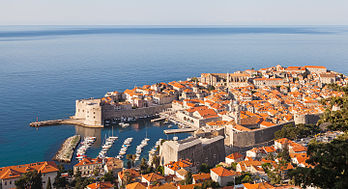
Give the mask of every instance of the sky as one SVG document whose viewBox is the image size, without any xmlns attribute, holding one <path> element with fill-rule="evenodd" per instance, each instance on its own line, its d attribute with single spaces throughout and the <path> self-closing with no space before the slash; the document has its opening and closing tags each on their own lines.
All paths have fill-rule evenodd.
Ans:
<svg viewBox="0 0 348 189">
<path fill-rule="evenodd" d="M 0 25 L 348 25 L 348 0 L 0 0 Z"/>
</svg>

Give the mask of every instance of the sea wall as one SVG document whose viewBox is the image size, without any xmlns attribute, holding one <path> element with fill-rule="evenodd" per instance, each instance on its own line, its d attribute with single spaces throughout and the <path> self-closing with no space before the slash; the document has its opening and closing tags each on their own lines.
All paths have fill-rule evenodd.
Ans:
<svg viewBox="0 0 348 189">
<path fill-rule="evenodd" d="M 294 122 L 289 122 L 281 124 L 271 127 L 266 128 L 251 130 L 253 131 L 237 132 L 233 131 L 230 135 L 230 142 L 231 146 L 241 148 L 256 146 L 260 144 L 266 143 L 274 139 L 274 133 L 277 131 L 281 130 L 283 126 L 290 123 L 290 124 L 294 124 Z"/>
</svg>

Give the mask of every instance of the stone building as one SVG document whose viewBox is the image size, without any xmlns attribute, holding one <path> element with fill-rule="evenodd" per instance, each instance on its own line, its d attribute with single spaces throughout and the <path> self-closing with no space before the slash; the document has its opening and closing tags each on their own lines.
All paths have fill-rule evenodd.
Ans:
<svg viewBox="0 0 348 189">
<path fill-rule="evenodd" d="M 105 172 L 110 172 L 115 176 L 117 176 L 118 172 L 122 171 L 123 167 L 123 161 L 117 158 L 110 157 L 106 159 L 108 160 L 107 161 L 105 165 L 104 164 L 104 168 Z"/>
<path fill-rule="evenodd" d="M 323 66 L 304 66 L 304 68 L 305 68 L 311 73 L 323 73 L 327 72 L 327 68 Z"/>
<path fill-rule="evenodd" d="M 189 159 L 196 166 L 200 166 L 203 162 L 211 166 L 212 166 L 224 160 L 225 156 L 224 137 L 218 136 L 210 139 L 206 138 L 198 138 L 190 137 L 186 139 L 178 141 L 168 141 L 164 142 L 160 148 L 160 157 L 161 165 L 165 165 L 171 163 L 169 162 L 178 161 L 181 159 Z"/>
<path fill-rule="evenodd" d="M 94 159 L 90 158 L 85 158 L 80 161 L 80 162 L 75 165 L 74 164 L 73 171 L 75 175 L 79 170 L 81 172 L 81 176 L 83 177 L 87 177 L 93 175 L 95 171 L 100 172 L 100 174 L 103 170 L 103 163 L 101 159 L 97 158 Z"/>
<path fill-rule="evenodd" d="M 227 169 L 220 166 L 221 167 L 217 167 L 210 170 L 210 173 L 211 179 L 215 182 L 219 183 L 220 186 L 225 186 L 230 182 L 232 182 L 236 179 L 234 178 L 240 175 L 240 174 L 236 172 L 231 170 L 231 171 Z"/>
<path fill-rule="evenodd" d="M 227 85 L 234 86 L 243 86 L 248 85 L 248 79 L 252 77 L 248 74 L 244 73 L 230 73 L 232 74 L 226 73 L 202 73 L 201 75 L 200 82 L 203 83 L 207 83 L 208 85 L 215 86 L 219 86 L 217 85 L 224 86 L 229 86 Z"/>
<path fill-rule="evenodd" d="M 136 118 L 149 117 L 161 112 L 169 108 L 171 108 L 171 104 L 167 104 L 155 105 L 150 107 L 146 107 L 133 109 L 132 108 L 129 102 L 110 103 L 102 101 L 102 99 L 94 99 L 86 99 L 76 100 L 76 104 L 75 115 L 72 117 L 75 119 L 86 125 L 90 126 L 103 127 L 105 120 L 110 120 L 116 118 L 120 119 L 121 118 L 125 118 L 129 117 L 132 118 Z"/>
<path fill-rule="evenodd" d="M 220 118 L 217 113 L 212 109 L 211 109 L 206 106 L 197 106 L 199 107 L 194 107 L 189 109 L 178 111 L 177 110 L 176 116 L 179 120 L 187 125 L 199 128 L 206 125 L 206 123 L 210 122 L 215 121 L 221 120 L 221 116 Z"/>
<path fill-rule="evenodd" d="M 102 114 L 101 99 L 94 99 L 90 98 L 92 99 L 86 99 L 76 100 L 76 105 L 74 118 L 77 119 L 82 120 L 84 124 L 89 125 L 99 125 L 99 126 L 103 124 L 102 118 Z"/>
<path fill-rule="evenodd" d="M 336 74 L 330 73 L 321 73 L 320 75 L 319 73 L 320 82 L 324 84 L 331 84 L 336 82 Z"/>
<path fill-rule="evenodd" d="M 257 78 L 253 80 L 254 85 L 257 87 L 272 86 L 280 86 L 284 84 L 284 79 L 280 78 Z"/>
</svg>

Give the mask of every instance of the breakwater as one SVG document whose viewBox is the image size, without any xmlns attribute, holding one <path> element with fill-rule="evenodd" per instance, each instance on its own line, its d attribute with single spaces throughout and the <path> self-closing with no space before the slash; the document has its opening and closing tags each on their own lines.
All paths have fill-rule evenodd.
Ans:
<svg viewBox="0 0 348 189">
<path fill-rule="evenodd" d="M 88 125 L 83 122 L 85 121 L 81 119 L 77 119 L 69 118 L 71 119 L 66 119 L 48 120 L 43 121 L 31 122 L 29 125 L 32 127 L 40 127 L 44 126 L 61 125 L 75 125 L 87 127 L 94 127 L 99 128 L 104 126 L 102 125 Z"/>
<path fill-rule="evenodd" d="M 70 163 L 73 156 L 74 151 L 76 147 L 80 141 L 81 138 L 80 135 L 74 135 L 74 136 L 67 138 L 61 146 L 61 147 L 52 159 L 53 160 L 63 162 Z"/>
</svg>

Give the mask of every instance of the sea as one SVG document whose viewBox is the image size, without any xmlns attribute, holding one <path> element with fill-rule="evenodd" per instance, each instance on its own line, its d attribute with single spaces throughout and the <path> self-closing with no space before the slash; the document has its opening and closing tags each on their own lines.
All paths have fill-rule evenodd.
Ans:
<svg viewBox="0 0 348 189">
<path fill-rule="evenodd" d="M 128 152 L 135 153 L 135 148 L 147 135 L 150 139 L 149 145 L 145 147 L 142 157 L 148 157 L 147 153 L 159 138 L 172 139 L 174 135 L 164 135 L 163 130 L 168 129 L 168 125 L 157 125 L 145 120 L 133 123 L 127 128 L 123 129 L 116 126 L 99 129 L 67 125 L 32 128 L 28 124 L 37 119 L 41 120 L 65 118 L 74 114 L 76 98 L 103 97 L 107 91 L 120 91 L 137 86 L 177 80 L 185 80 L 189 77 L 194 77 L 206 72 L 219 72 L 224 73 L 253 68 L 257 69 L 277 65 L 290 66 L 319 65 L 346 74 L 348 73 L 348 26 L 342 26 L 0 26 L 0 167 L 34 162 L 51 160 L 62 143 L 66 138 L 76 134 L 84 136 L 96 136 L 99 140 L 86 152 L 89 157 L 96 157 L 106 137 L 112 135 L 119 137 L 107 155 L 116 156 L 125 138 L 134 137 L 133 143 Z M 180 140 L 190 134 L 178 134 Z"/>
</svg>

